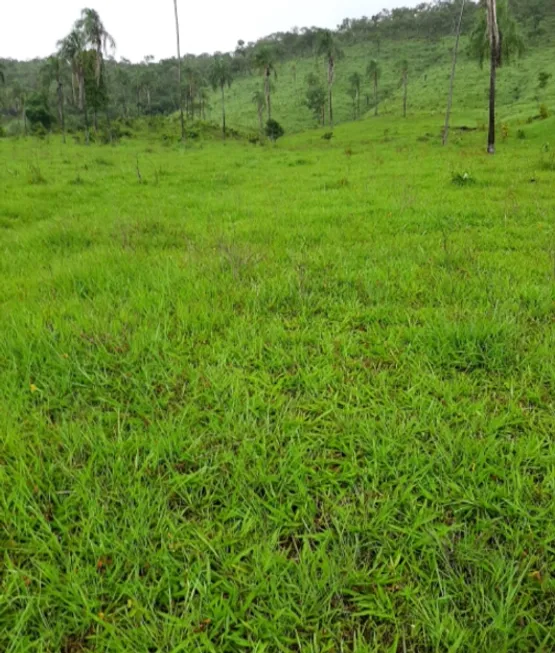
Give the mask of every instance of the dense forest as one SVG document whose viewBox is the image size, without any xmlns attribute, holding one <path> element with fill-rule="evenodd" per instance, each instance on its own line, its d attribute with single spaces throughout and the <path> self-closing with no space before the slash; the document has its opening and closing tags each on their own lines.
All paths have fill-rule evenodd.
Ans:
<svg viewBox="0 0 555 653">
<path fill-rule="evenodd" d="M 290 61 L 289 70 L 296 84 L 296 61 L 322 54 L 330 64 L 322 78 L 312 75 L 297 82 L 307 87 L 304 104 L 325 121 L 325 111 L 329 111 L 332 124 L 331 106 L 327 108 L 326 84 L 333 75 L 334 58 L 339 58 L 344 47 L 368 43 L 375 58 L 366 73 L 377 78 L 379 71 L 377 62 L 383 42 L 420 40 L 432 43 L 454 34 L 459 18 L 461 4 L 459 0 L 435 0 L 415 7 L 384 10 L 373 16 L 344 20 L 333 32 L 314 27 L 274 33 L 249 43 L 239 40 L 234 52 L 194 55 L 186 54 L 182 57 L 181 98 L 176 82 L 178 71 L 178 57 L 157 62 L 148 54 L 139 64 L 116 58 L 115 43 L 93 10 L 93 17 L 84 15 L 77 23 L 84 31 L 75 30 L 59 43 L 58 51 L 48 58 L 22 62 L 9 59 L 0 61 L 0 109 L 6 132 L 15 133 L 25 130 L 50 130 L 64 123 L 69 130 L 91 126 L 98 129 L 99 120 L 109 126 L 112 120 L 170 114 L 179 110 L 181 102 L 187 119 L 210 119 L 221 89 L 222 101 L 233 80 L 248 77 L 260 80 L 259 90 L 252 98 L 262 126 L 263 117 L 271 118 L 271 91 L 279 81 L 275 73 L 278 66 Z M 555 17 L 555 6 L 552 0 L 511 0 L 510 7 L 528 41 L 539 42 L 546 37 L 546 19 Z M 461 28 L 463 34 L 469 34 L 473 28 L 480 3 L 466 2 Z M 360 77 L 355 74 L 350 81 L 355 116 L 360 110 Z M 366 107 L 377 110 L 378 99 L 367 96 Z M 328 45 L 322 46 L 322 35 L 327 32 Z M 82 52 L 77 64 L 76 50 Z M 100 28 L 100 37 L 94 35 Z"/>
</svg>

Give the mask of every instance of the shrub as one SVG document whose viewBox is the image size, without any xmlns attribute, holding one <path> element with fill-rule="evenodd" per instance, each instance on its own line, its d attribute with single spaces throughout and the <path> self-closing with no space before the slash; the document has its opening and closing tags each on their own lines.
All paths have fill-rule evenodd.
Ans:
<svg viewBox="0 0 555 653">
<path fill-rule="evenodd" d="M 538 85 L 540 89 L 545 89 L 549 81 L 552 76 L 551 74 L 544 71 L 540 71 L 538 74 Z"/>
<path fill-rule="evenodd" d="M 516 134 L 518 139 L 522 140 L 526 139 L 526 134 L 524 130 L 523 129 L 519 129 Z"/>
<path fill-rule="evenodd" d="M 549 116 L 549 112 L 548 108 L 545 103 L 542 103 L 539 108 L 539 113 L 540 119 L 544 120 L 548 118 Z"/>
<path fill-rule="evenodd" d="M 284 130 L 282 126 L 274 119 L 267 120 L 266 128 L 265 132 L 267 137 L 274 142 L 284 135 Z"/>
<path fill-rule="evenodd" d="M 27 100 L 25 108 L 26 116 L 31 126 L 32 130 L 36 132 L 40 124 L 45 131 L 50 129 L 53 123 L 52 115 L 50 114 L 46 97 L 40 93 L 33 93 Z"/>
</svg>

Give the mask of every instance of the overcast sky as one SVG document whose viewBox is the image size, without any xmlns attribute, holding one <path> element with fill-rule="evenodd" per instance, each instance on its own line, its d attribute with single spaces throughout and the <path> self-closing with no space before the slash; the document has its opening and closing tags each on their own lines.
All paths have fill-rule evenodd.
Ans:
<svg viewBox="0 0 555 653">
<path fill-rule="evenodd" d="M 54 51 L 57 40 L 66 35 L 83 7 L 88 5 L 99 12 L 105 25 L 117 42 L 116 56 L 138 61 L 146 55 L 154 55 L 156 59 L 174 56 L 175 48 L 173 0 L 167 0 L 84 0 L 55 0 L 51 3 L 44 0 L 10 0 L 3 3 L 0 21 L 0 57 L 23 59 L 46 56 Z M 250 41 L 277 31 L 284 31 L 296 26 L 336 27 L 345 17 L 371 16 L 385 7 L 414 6 L 421 0 L 281 0 L 270 3 L 252 0 L 177 0 L 180 12 L 182 53 L 196 53 L 233 50 L 238 39 Z"/>
</svg>

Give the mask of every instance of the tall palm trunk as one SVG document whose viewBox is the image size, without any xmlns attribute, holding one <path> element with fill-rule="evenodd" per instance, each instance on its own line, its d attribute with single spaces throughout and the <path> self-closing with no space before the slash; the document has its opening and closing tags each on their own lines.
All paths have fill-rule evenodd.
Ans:
<svg viewBox="0 0 555 653">
<path fill-rule="evenodd" d="M 78 79 L 79 101 L 79 108 L 82 112 L 83 111 L 84 105 L 84 98 L 85 90 L 83 74 L 81 70 L 79 70 L 78 75 Z"/>
<path fill-rule="evenodd" d="M 374 93 L 375 109 L 375 113 L 374 111 L 375 116 L 378 116 L 378 78 L 377 71 L 374 75 Z"/>
<path fill-rule="evenodd" d="M 28 128 L 26 110 L 26 99 L 24 94 L 22 101 L 22 114 L 24 125 L 24 135 L 27 136 L 28 134 Z"/>
<path fill-rule="evenodd" d="M 88 108 L 87 104 L 85 88 L 84 71 L 80 69 L 79 82 L 80 98 L 81 106 L 84 116 L 85 130 L 85 134 L 86 144 L 89 145 L 90 143 L 90 135 L 88 113 Z"/>
<path fill-rule="evenodd" d="M 329 112 L 329 119 L 332 130 L 334 126 L 333 111 L 333 94 L 332 90 L 334 78 L 334 60 L 330 57 L 328 61 L 328 90 Z"/>
<path fill-rule="evenodd" d="M 263 107 L 264 106 L 260 105 L 258 107 L 258 115 L 259 125 L 259 129 L 262 134 L 263 130 Z"/>
<path fill-rule="evenodd" d="M 58 115 L 62 132 L 62 138 L 64 144 L 66 143 L 65 124 L 64 103 L 63 86 L 58 76 L 57 83 L 57 89 L 58 111 Z"/>
<path fill-rule="evenodd" d="M 271 92 L 270 83 L 271 71 L 269 67 L 266 69 L 265 80 L 265 88 L 266 102 L 268 113 L 268 120 L 272 119 L 271 118 Z"/>
<path fill-rule="evenodd" d="M 496 104 L 496 74 L 499 63 L 499 32 L 497 20 L 497 13 L 496 0 L 487 0 L 487 15 L 488 35 L 490 44 L 491 56 L 490 82 L 489 103 L 489 117 L 488 146 L 487 150 L 489 154 L 495 154 Z"/>
<path fill-rule="evenodd" d="M 97 86 L 98 88 L 100 85 L 101 74 L 102 62 L 102 46 L 101 42 L 96 42 L 96 50 L 95 75 Z"/>
<path fill-rule="evenodd" d="M 222 111 L 222 132 L 223 140 L 227 139 L 226 138 L 226 122 L 225 99 L 225 95 L 224 84 L 221 84 L 221 89 Z"/>
<path fill-rule="evenodd" d="M 403 85 L 404 89 L 403 100 L 403 117 L 406 118 L 407 116 L 407 110 L 408 88 L 408 72 L 404 70 L 403 75 Z"/>
<path fill-rule="evenodd" d="M 174 0 L 175 25 L 176 27 L 177 52 L 178 58 L 178 94 L 180 110 L 181 140 L 185 141 L 185 128 L 184 121 L 183 102 L 181 84 L 181 54 L 180 41 L 179 18 L 178 13 L 177 0 Z"/>
<path fill-rule="evenodd" d="M 447 105 L 446 116 L 443 137 L 443 145 L 445 146 L 448 140 L 453 97 L 454 85 L 460 38 L 465 4 L 466 0 L 461 0 L 461 10 L 458 23 L 455 46 L 454 50 L 452 68 L 450 82 L 449 93 Z"/>
<path fill-rule="evenodd" d="M 76 106 L 78 102 L 77 97 L 77 92 L 76 88 L 78 84 L 77 81 L 75 71 L 72 70 L 71 79 L 72 87 L 72 91 L 73 105 Z"/>
</svg>

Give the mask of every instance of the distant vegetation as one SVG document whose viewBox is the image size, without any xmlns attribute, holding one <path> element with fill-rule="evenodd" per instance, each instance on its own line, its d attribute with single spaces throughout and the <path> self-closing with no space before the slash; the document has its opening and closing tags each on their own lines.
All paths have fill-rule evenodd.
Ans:
<svg viewBox="0 0 555 653">
<path fill-rule="evenodd" d="M 4 60 L 0 63 L 0 110 L 8 133 L 68 128 L 110 134 L 112 121 L 174 114 L 182 104 L 187 121 L 225 120 L 229 126 L 264 130 L 266 121 L 274 117 L 289 129 L 308 127 L 312 121 L 330 124 L 355 118 L 367 111 L 379 112 L 379 105 L 395 95 L 399 86 L 403 87 L 403 113 L 410 102 L 409 79 L 417 79 L 440 58 L 447 64 L 443 39 L 454 35 L 460 13 L 460 1 L 446 0 L 421 4 L 417 7 L 385 10 L 373 16 L 344 20 L 334 32 L 313 27 L 272 34 L 253 42 L 239 41 L 233 52 L 182 56 L 181 87 L 177 85 L 177 58 L 157 62 L 149 55 L 140 63 L 114 59 L 114 42 L 96 11 L 86 8 L 70 34 L 59 42 L 59 50 L 48 59 L 23 62 Z M 555 22 L 555 8 L 551 0 L 512 0 L 510 7 L 524 38 L 532 45 L 544 45 L 550 38 Z M 463 37 L 471 35 L 480 19 L 480 6 L 475 2 L 466 2 L 461 28 Z M 399 51 L 395 61 L 391 60 L 391 49 Z M 543 85 L 548 83 L 550 73 L 544 72 Z M 383 76 L 384 86 L 379 95 L 379 79 Z M 399 67 L 405 58 L 411 67 Z M 233 82 L 236 91 L 226 95 Z"/>
</svg>

